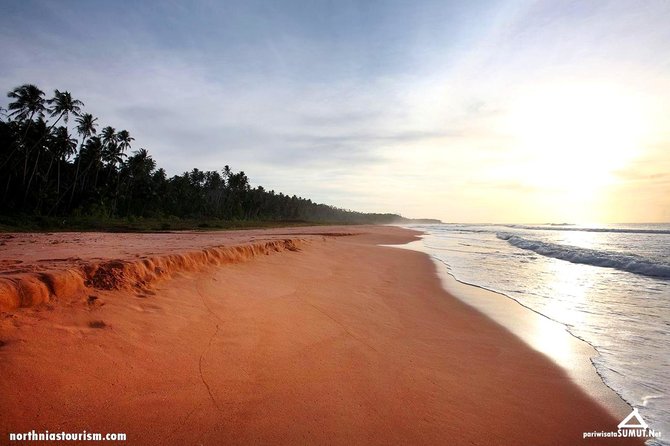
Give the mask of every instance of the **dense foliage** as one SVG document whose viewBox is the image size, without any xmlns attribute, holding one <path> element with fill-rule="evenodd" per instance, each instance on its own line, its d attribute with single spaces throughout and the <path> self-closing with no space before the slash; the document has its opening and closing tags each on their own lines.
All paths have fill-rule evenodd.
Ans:
<svg viewBox="0 0 670 446">
<path fill-rule="evenodd" d="M 59 216 L 79 216 L 90 215 L 102 218 L 129 217 L 170 218 L 212 218 L 226 220 L 297 220 L 321 222 L 384 223 L 399 218 L 392 214 L 367 214 L 343 210 L 306 199 L 265 190 L 262 186 L 252 188 L 244 172 L 234 172 L 227 165 L 220 171 L 202 171 L 197 169 L 169 178 L 144 148 L 129 153 L 134 140 L 126 130 L 118 131 L 110 126 L 102 127 L 94 116 L 82 111 L 83 103 L 73 98 L 69 92 L 55 91 L 52 98 L 46 100 L 44 92 L 34 85 L 23 85 L 8 92 L 9 103 L 0 120 L 0 193 L 2 197 L 0 215 Z"/>
</svg>

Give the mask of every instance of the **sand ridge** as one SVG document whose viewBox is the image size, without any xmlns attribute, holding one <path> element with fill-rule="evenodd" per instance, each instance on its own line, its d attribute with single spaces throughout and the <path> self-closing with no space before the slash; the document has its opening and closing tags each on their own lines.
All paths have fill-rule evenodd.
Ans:
<svg viewBox="0 0 670 446">
<path fill-rule="evenodd" d="M 207 248 L 202 250 L 135 260 L 118 259 L 100 262 L 82 263 L 79 267 L 45 272 L 7 274 L 0 278 L 0 310 L 9 310 L 21 307 L 28 307 L 48 302 L 55 299 L 69 299 L 83 294 L 88 290 L 114 290 L 135 288 L 144 289 L 160 278 L 167 278 L 176 272 L 193 270 L 210 265 L 217 266 L 225 264 L 247 261 L 258 255 L 264 255 L 285 250 L 297 251 L 304 241 L 300 239 L 284 239 L 258 243 L 250 243 L 242 245 Z"/>
<path fill-rule="evenodd" d="M 300 244 L 330 236 L 345 236 L 355 234 L 337 227 L 327 228 L 285 228 L 263 231 L 157 233 L 137 234 L 83 233 L 0 234 L 3 249 L 0 253 L 0 311 L 8 311 L 21 307 L 28 307 L 60 299 L 80 298 L 93 289 L 99 290 L 145 288 L 160 278 L 167 278 L 176 272 L 249 260 L 254 257 L 284 250 L 298 250 Z"/>
</svg>

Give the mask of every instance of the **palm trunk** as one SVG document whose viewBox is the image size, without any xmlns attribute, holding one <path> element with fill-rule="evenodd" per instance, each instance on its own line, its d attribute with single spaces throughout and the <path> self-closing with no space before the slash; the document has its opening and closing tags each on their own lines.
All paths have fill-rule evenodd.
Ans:
<svg viewBox="0 0 670 446">
<path fill-rule="evenodd" d="M 57 166 L 57 196 L 59 195 L 60 185 L 60 173 L 61 161 L 59 158 Z"/>
<path fill-rule="evenodd" d="M 62 112 L 58 118 L 47 130 L 31 148 L 27 151 L 25 160 L 24 171 L 24 185 L 25 183 L 25 178 L 27 167 L 28 158 L 33 149 L 37 147 L 42 141 L 46 135 L 50 134 L 51 131 L 64 115 Z M 31 179 L 30 179 L 28 184 L 28 188 L 30 187 L 30 183 L 37 167 L 37 162 L 39 159 L 39 152 L 37 158 L 37 159 L 31 175 Z"/>
<path fill-rule="evenodd" d="M 32 112 L 28 120 L 29 120 L 29 122 L 24 133 L 22 140 L 22 142 L 24 142 L 27 136 L 27 134 L 33 122 L 32 119 L 34 116 L 34 112 Z"/>
<path fill-rule="evenodd" d="M 23 177 L 22 184 L 25 185 L 26 181 L 28 166 L 28 162 L 31 150 L 27 150 L 25 154 L 24 160 Z"/>
<path fill-rule="evenodd" d="M 21 139 L 21 144 L 25 144 L 25 140 L 26 140 L 29 129 L 32 123 L 32 119 L 35 113 L 31 113 L 31 115 L 29 119 L 29 122 L 24 133 L 22 140 Z M 25 184 L 25 179 L 27 171 L 27 166 L 30 153 L 32 149 L 26 151 L 24 166 L 23 179 L 23 184 Z"/>
<path fill-rule="evenodd" d="M 40 154 L 42 153 L 38 152 L 37 155 L 36 161 L 25 191 L 24 196 L 24 203 L 29 193 L 33 178 L 34 178 L 39 162 Z"/>
<path fill-rule="evenodd" d="M 70 208 L 71 207 L 75 191 L 79 173 L 81 160 L 81 150 L 80 148 L 79 154 L 77 158 L 76 171 L 71 193 L 69 202 L 68 204 L 68 208 Z M 83 147 L 83 141 L 82 143 L 82 149 Z"/>
<path fill-rule="evenodd" d="M 17 145 L 12 151 L 5 162 L 1 165 L 0 164 L 0 169 L 6 165 L 11 159 L 16 151 L 17 151 L 21 144 L 25 143 L 25 140 L 27 136 L 27 134 L 33 122 L 32 119 L 34 117 L 34 113 L 33 111 L 28 119 L 29 122 L 27 126 L 23 136 Z M 24 169 L 24 173 L 25 175 L 25 171 Z M 27 165 L 26 168 L 27 170 Z"/>
<path fill-rule="evenodd" d="M 45 176 L 46 180 L 46 187 L 50 186 L 49 185 L 49 182 L 50 174 L 53 164 L 54 161 L 56 157 L 53 154 L 52 156 Z M 43 194 L 40 194 L 40 197 L 36 206 L 36 210 L 37 209 L 41 208 L 42 202 Z"/>
<path fill-rule="evenodd" d="M 17 145 L 8 156 L 6 160 L 1 164 L 0 165 L 0 170 L 11 161 L 12 158 L 18 149 L 18 143 Z"/>
<path fill-rule="evenodd" d="M 115 194 L 112 206 L 112 215 L 115 215 L 118 201 L 118 197 L 120 188 L 120 176 L 121 170 L 120 168 L 117 172 L 117 182 L 115 190 Z"/>
<path fill-rule="evenodd" d="M 8 192 L 10 187 L 12 175 L 11 174 L 7 175 L 7 180 L 5 190 L 3 196 L 3 203 L 6 203 L 6 200 Z"/>
<path fill-rule="evenodd" d="M 96 168 L 96 171 L 94 179 L 94 189 L 98 188 L 97 187 L 98 177 L 100 168 Z"/>
<path fill-rule="evenodd" d="M 61 119 L 65 113 L 61 113 L 61 114 L 58 118 L 47 130 L 40 138 L 31 148 L 31 150 L 33 149 L 43 140 L 46 135 L 50 134 L 51 131 L 57 124 Z"/>
</svg>

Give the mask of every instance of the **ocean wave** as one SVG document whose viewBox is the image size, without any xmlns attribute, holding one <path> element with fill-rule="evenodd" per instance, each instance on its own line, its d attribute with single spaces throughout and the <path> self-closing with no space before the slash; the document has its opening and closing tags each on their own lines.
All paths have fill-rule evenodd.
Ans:
<svg viewBox="0 0 670 446">
<path fill-rule="evenodd" d="M 647 234 L 670 234 L 670 229 L 656 229 L 634 228 L 626 228 L 582 227 L 565 224 L 554 224 L 543 226 L 535 226 L 511 224 L 503 226 L 515 229 L 532 230 L 561 231 L 584 232 L 613 233 Z"/>
<path fill-rule="evenodd" d="M 499 232 L 495 235 L 500 239 L 506 241 L 512 245 L 522 249 L 529 250 L 544 256 L 581 264 L 612 268 L 650 277 L 670 278 L 670 265 L 653 262 L 640 256 L 626 255 L 620 253 L 587 249 L 573 246 L 556 244 L 531 240 L 512 234 Z"/>
</svg>

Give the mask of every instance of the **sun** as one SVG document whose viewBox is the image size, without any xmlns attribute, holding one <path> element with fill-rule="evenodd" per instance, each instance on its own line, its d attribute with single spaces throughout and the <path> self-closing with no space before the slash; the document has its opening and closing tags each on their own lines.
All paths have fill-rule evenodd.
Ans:
<svg viewBox="0 0 670 446">
<path fill-rule="evenodd" d="M 506 124 L 513 141 L 514 147 L 524 169 L 523 180 L 529 185 L 567 190 L 587 191 L 607 184 L 615 171 L 624 167 L 640 153 L 646 131 L 645 114 L 641 102 L 623 89 L 600 85 L 569 86 L 545 87 L 534 89 L 514 102 Z"/>
</svg>

